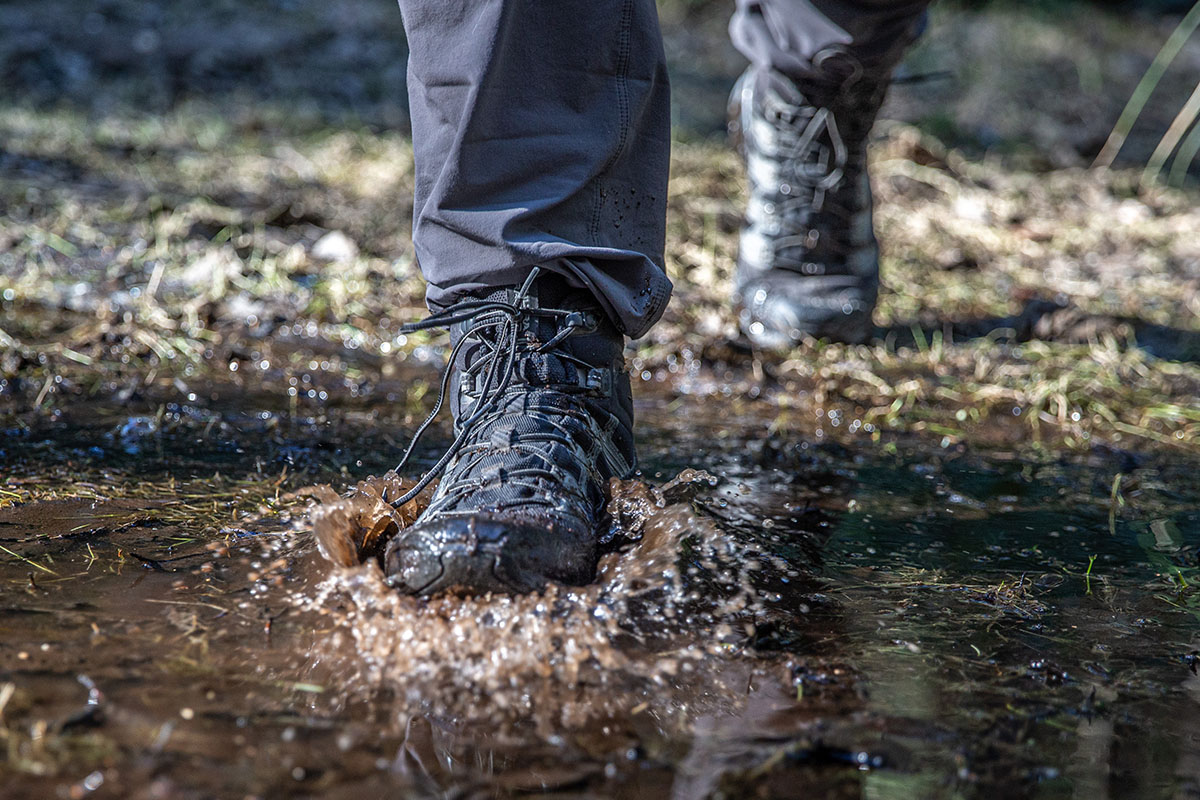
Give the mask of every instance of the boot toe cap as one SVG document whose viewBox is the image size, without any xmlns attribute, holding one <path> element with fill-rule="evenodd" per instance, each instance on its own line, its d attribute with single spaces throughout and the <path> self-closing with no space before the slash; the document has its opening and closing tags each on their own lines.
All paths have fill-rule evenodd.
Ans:
<svg viewBox="0 0 1200 800">
<path fill-rule="evenodd" d="M 389 585 L 407 594 L 430 595 L 450 589 L 469 594 L 497 593 L 512 594 L 539 590 L 551 581 L 580 586 L 593 578 L 596 560 L 595 536 L 577 526 L 560 519 L 478 513 L 461 516 L 447 515 L 419 523 L 401 532 L 390 542 L 385 555 L 385 571 Z"/>
<path fill-rule="evenodd" d="M 808 277 L 795 276 L 790 280 L 758 280 L 749 282 L 739 290 L 738 314 L 741 330 L 754 344 L 765 349 L 787 349 L 808 339 L 826 339 L 849 343 L 861 343 L 870 339 L 874 331 L 871 315 L 874 304 L 873 292 L 858 287 L 841 285 L 827 285 Z"/>
</svg>

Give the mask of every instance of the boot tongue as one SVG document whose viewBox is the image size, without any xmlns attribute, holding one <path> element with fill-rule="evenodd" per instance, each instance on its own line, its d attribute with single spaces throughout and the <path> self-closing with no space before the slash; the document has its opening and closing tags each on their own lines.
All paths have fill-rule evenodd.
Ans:
<svg viewBox="0 0 1200 800">
<path fill-rule="evenodd" d="M 591 295 L 586 291 L 569 286 L 565 278 L 555 273 L 542 272 L 530 287 L 529 295 L 536 300 L 538 306 L 544 308 L 560 308 L 568 300 L 589 300 Z M 520 286 L 507 286 L 492 289 L 481 289 L 473 293 L 473 296 L 484 300 L 511 303 Z M 596 305 L 593 301 L 584 305 Z"/>
<path fill-rule="evenodd" d="M 569 286 L 562 277 L 544 273 L 529 290 L 527 300 L 521 305 L 545 309 L 589 311 L 598 320 L 599 328 L 592 332 L 576 332 L 545 352 L 537 352 L 537 348 L 559 334 L 561 321 L 554 317 L 530 314 L 522 314 L 517 353 L 496 353 L 495 358 L 515 357 L 512 383 L 540 389 L 577 391 L 583 389 L 608 387 L 613 382 L 591 374 L 595 369 L 606 370 L 615 374 L 623 369 L 623 338 L 603 313 L 590 292 Z M 469 395 L 475 395 L 488 369 L 479 365 L 478 359 L 486 357 L 490 349 L 473 341 L 464 347 L 454 368 L 464 379 L 470 366 L 475 377 L 458 386 Z M 504 287 L 475 294 L 479 299 L 508 304 L 515 303 L 518 287 Z M 459 419 L 459 408 L 465 400 L 457 389 L 451 393 L 451 408 L 455 418 Z M 452 341 L 456 342 L 474 322 L 456 324 L 452 329 Z M 503 316 L 496 311 L 497 320 Z"/>
<path fill-rule="evenodd" d="M 599 327 L 594 334 L 577 333 L 567 340 L 568 344 L 565 349 L 574 354 L 575 344 L 597 335 L 606 340 L 617 339 L 619 351 L 623 346 L 623 339 L 613 326 L 592 294 L 587 290 L 569 285 L 566 279 L 554 273 L 543 272 L 529 289 L 527 303 L 536 308 L 590 312 L 599 323 Z M 559 321 L 550 316 L 530 316 L 525 323 L 525 335 L 537 343 L 547 342 L 559 332 Z M 519 287 L 504 287 L 488 291 L 484 290 L 475 295 L 481 299 L 495 302 L 510 303 L 515 301 Z M 598 363 L 603 363 L 611 360 L 611 356 L 606 353 Z M 590 361 L 590 352 L 581 356 Z"/>
<path fill-rule="evenodd" d="M 831 51 L 813 64 L 811 70 L 801 78 L 794 79 L 774 71 L 763 71 L 763 81 L 758 88 L 769 90 L 785 103 L 796 106 L 812 105 L 817 107 L 843 110 L 847 108 L 870 107 L 873 112 L 881 99 L 881 92 L 890 80 L 891 71 L 864 65 L 851 55 L 838 51 Z"/>
</svg>

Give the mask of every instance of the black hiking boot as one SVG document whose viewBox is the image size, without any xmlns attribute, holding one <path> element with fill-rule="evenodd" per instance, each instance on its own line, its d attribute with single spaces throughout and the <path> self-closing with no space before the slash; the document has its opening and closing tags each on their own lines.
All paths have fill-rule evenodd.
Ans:
<svg viewBox="0 0 1200 800">
<path fill-rule="evenodd" d="M 431 502 L 417 521 L 390 541 L 384 558 L 388 583 L 406 593 L 427 595 L 451 588 L 468 593 L 532 591 L 551 581 L 579 586 L 595 578 L 600 519 L 610 477 L 626 477 L 634 468 L 631 389 L 623 358 L 624 341 L 588 293 L 558 288 L 557 282 L 535 281 L 537 268 L 522 288 L 497 291 L 486 299 L 463 301 L 410 328 L 450 326 L 453 346 L 436 408 L 414 438 L 419 437 L 449 394 L 455 425 L 455 443 L 415 489 L 394 503 L 400 505 L 438 474 L 442 476 Z"/>
<path fill-rule="evenodd" d="M 889 74 L 871 75 L 844 53 L 837 52 L 816 65 L 821 77 L 797 84 L 779 74 L 748 70 L 736 84 L 730 99 L 730 127 L 746 161 L 750 193 L 739 244 L 735 297 L 742 331 L 758 347 L 784 350 L 808 338 L 862 343 L 874 333 L 871 317 L 878 291 L 878 249 L 873 229 L 871 192 L 867 173 L 866 140 L 886 91 Z"/>
</svg>

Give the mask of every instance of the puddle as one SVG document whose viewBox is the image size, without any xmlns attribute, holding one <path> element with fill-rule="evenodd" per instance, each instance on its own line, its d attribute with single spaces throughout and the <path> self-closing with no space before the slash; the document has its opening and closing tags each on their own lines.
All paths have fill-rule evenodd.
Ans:
<svg viewBox="0 0 1200 800">
<path fill-rule="evenodd" d="M 365 482 L 349 505 L 335 497 L 372 473 L 383 474 L 406 427 L 383 410 L 345 410 L 305 421 L 257 408 L 132 413 L 100 406 L 72 409 L 53 420 L 9 414 L 0 459 L 0 730 L 6 755 L 0 766 L 4 797 L 421 796 L 821 797 L 1180 797 L 1200 792 L 1197 561 L 1200 509 L 1194 462 L 1107 450 L 1061 457 L 899 440 L 843 444 L 764 437 L 765 420 L 709 417 L 703 408 L 644 414 L 643 477 L 614 489 L 614 537 L 595 584 L 515 598 L 404 598 L 383 587 L 371 542 L 392 532 Z"/>
</svg>

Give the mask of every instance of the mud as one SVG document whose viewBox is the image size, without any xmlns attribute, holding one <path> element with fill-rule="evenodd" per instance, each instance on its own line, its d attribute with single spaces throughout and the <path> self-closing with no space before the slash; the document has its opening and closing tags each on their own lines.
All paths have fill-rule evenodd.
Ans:
<svg viewBox="0 0 1200 800">
<path fill-rule="evenodd" d="M 1122 8 L 935 4 L 930 30 L 906 61 L 871 149 L 884 273 L 874 345 L 810 347 L 773 360 L 739 342 L 728 296 L 745 188 L 738 159 L 720 137 L 727 89 L 743 67 L 724 34 L 728 7 L 699 0 L 660 3 L 677 102 L 666 254 L 676 298 L 653 333 L 631 346 L 644 474 L 614 488 L 609 546 L 595 584 L 518 598 L 404 598 L 383 589 L 373 555 L 414 513 L 380 509 L 387 472 L 425 412 L 441 347 L 398 328 L 426 310 L 407 228 L 413 176 L 403 108 L 403 45 L 394 5 L 306 0 L 240 4 L 235 15 L 203 4 L 51 1 L 0 10 L 0 131 L 0 760 L 0 798 L 513 797 L 536 792 L 562 797 L 1171 798 L 1199 796 L 1200 445 L 1196 167 L 1177 157 L 1164 187 L 1143 178 L 1147 158 L 1195 86 L 1195 36 L 1157 87 L 1112 170 L 1085 170 L 1176 19 Z M 412 469 L 431 464 L 449 436 L 434 430 Z"/>
<path fill-rule="evenodd" d="M 643 476 L 613 488 L 611 546 L 594 585 L 522 597 L 415 599 L 389 592 L 363 536 L 392 514 L 380 514 L 378 489 L 404 485 L 384 475 L 404 419 L 357 409 L 265 425 L 260 407 L 216 406 L 145 435 L 134 454 L 119 434 L 139 410 L 87 405 L 39 422 L 37 415 L 8 414 L 0 531 L 0 736 L 5 740 L 0 796 L 14 797 L 516 796 L 533 790 L 560 796 L 784 797 L 1185 796 L 1197 787 L 1191 706 L 1196 702 L 1197 541 L 1200 513 L 1193 462 L 1102 447 L 1062 456 L 898 438 L 831 441 L 762 434 L 767 422 L 696 405 L 668 413 L 644 407 Z M 341 442 L 324 466 L 284 472 L 286 464 L 320 464 L 329 437 Z"/>
</svg>

